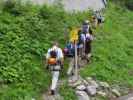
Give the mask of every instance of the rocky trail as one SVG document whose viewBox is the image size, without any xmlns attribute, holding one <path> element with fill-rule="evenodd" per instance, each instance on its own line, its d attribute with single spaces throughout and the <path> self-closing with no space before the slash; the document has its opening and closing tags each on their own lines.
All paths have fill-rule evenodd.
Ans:
<svg viewBox="0 0 133 100">
<path fill-rule="evenodd" d="M 68 77 L 68 79 L 64 80 L 59 80 L 59 82 L 58 87 L 62 86 L 67 80 L 68 85 L 73 89 L 74 89 L 75 93 L 78 98 L 78 100 L 99 100 L 99 97 L 107 98 L 107 100 L 133 100 L 133 94 L 128 94 L 130 90 L 128 88 L 122 87 L 118 85 L 111 85 L 106 82 L 101 81 L 97 80 L 93 77 L 89 77 L 83 78 L 79 75 L 77 81 L 73 80 L 75 79 L 75 76 Z M 44 93 L 43 96 L 43 100 L 64 100 L 64 98 L 58 93 L 61 91 L 57 90 L 56 94 L 54 96 L 50 95 L 48 94 L 50 93 Z M 80 61 L 82 65 L 83 66 L 85 66 L 87 64 L 84 60 Z M 79 71 L 83 69 L 85 69 L 83 68 L 85 67 L 81 67 Z M 126 96 L 122 96 L 123 94 L 127 94 Z"/>
<path fill-rule="evenodd" d="M 42 97 L 43 99 L 44 100 L 64 100 L 64 98 L 59 94 L 59 90 L 57 90 L 55 94 L 56 95 L 50 95 L 48 92 L 48 91 L 44 93 Z M 66 81 L 68 82 L 69 86 L 78 85 L 77 83 L 80 81 L 78 80 L 74 82 L 73 81 L 75 80 L 75 76 L 69 76 L 71 77 L 67 77 L 69 78 L 65 80 L 66 79 L 62 80 L 59 80 L 57 88 L 58 87 L 59 87 L 63 85 Z M 80 60 L 80 65 L 83 66 L 85 66 L 86 62 L 82 60 L 81 62 Z M 81 79 L 80 75 L 79 78 L 80 79 Z"/>
<path fill-rule="evenodd" d="M 99 97 L 104 98 L 106 98 L 106 100 L 133 100 L 133 94 L 131 90 L 132 89 L 127 88 L 124 86 L 122 86 L 119 84 L 112 85 L 106 82 L 95 79 L 95 77 L 87 77 L 86 75 L 86 78 L 81 77 L 80 74 L 79 74 L 78 78 L 79 79 L 75 81 L 75 76 L 70 76 L 66 79 L 62 80 L 59 80 L 58 84 L 58 88 L 62 86 L 67 82 L 68 86 L 74 90 L 76 95 L 78 98 L 78 100 L 99 100 Z M 58 89 L 55 95 L 51 95 L 47 92 L 43 94 L 43 100 L 64 100 L 64 96 L 63 98 L 60 94 L 60 92 Z M 80 68 L 78 69 L 78 73 L 81 71 L 79 70 L 84 70 L 84 67 L 89 64 L 89 62 L 88 64 L 85 60 L 81 60 L 80 58 Z M 70 61 L 69 63 L 71 63 Z"/>
</svg>

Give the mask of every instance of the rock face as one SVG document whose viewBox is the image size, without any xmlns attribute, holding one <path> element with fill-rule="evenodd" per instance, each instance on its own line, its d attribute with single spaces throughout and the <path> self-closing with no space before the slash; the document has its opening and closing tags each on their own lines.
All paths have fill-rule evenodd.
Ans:
<svg viewBox="0 0 133 100">
<path fill-rule="evenodd" d="M 58 2 L 64 5 L 64 8 L 68 11 L 75 11 L 73 10 L 79 11 L 83 11 L 88 9 L 89 8 L 93 10 L 98 10 L 104 8 L 105 8 L 105 4 L 106 3 L 102 2 L 107 0 L 26 0 L 28 1 L 32 1 L 33 3 L 41 5 L 45 3 L 46 4 L 55 4 L 55 2 Z"/>
</svg>

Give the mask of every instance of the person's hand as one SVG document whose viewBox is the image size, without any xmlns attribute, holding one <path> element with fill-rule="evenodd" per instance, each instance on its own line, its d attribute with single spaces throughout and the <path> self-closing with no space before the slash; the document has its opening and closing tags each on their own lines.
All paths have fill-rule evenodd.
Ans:
<svg viewBox="0 0 133 100">
<path fill-rule="evenodd" d="M 49 69 L 49 65 L 46 65 L 46 69 L 48 70 Z"/>
<path fill-rule="evenodd" d="M 61 69 L 63 69 L 64 65 L 62 63 L 61 65 Z"/>
</svg>

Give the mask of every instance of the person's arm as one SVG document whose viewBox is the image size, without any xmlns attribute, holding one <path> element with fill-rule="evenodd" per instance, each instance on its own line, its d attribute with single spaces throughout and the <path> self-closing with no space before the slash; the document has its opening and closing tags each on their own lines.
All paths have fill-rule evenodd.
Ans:
<svg viewBox="0 0 133 100">
<path fill-rule="evenodd" d="M 64 61 L 64 57 L 63 53 L 61 49 L 60 48 L 58 52 L 59 52 L 58 58 L 59 57 L 61 64 L 62 69 L 63 67 Z"/>
<path fill-rule="evenodd" d="M 46 55 L 46 68 L 47 70 L 49 65 L 48 64 L 48 60 L 50 56 L 50 52 L 49 54 L 50 50 L 49 49 Z"/>
</svg>

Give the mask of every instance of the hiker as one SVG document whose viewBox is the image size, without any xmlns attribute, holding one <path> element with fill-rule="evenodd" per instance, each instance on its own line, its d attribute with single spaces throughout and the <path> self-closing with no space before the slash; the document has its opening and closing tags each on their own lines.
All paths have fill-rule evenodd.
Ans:
<svg viewBox="0 0 133 100">
<path fill-rule="evenodd" d="M 91 53 L 92 48 L 91 45 L 93 38 L 93 33 L 91 29 L 90 29 L 88 33 L 86 34 L 85 35 L 85 39 L 86 37 L 85 42 L 85 57 L 88 63 L 89 61 L 90 63 L 90 57 L 92 56 Z"/>
<path fill-rule="evenodd" d="M 69 44 L 68 42 L 64 50 L 64 52 L 65 58 L 66 56 L 69 60 L 69 67 L 67 73 L 68 76 L 74 75 L 74 66 L 75 68 L 74 61 L 75 52 L 74 43 L 73 42 L 69 42 Z"/>
<path fill-rule="evenodd" d="M 90 29 L 90 21 L 89 20 L 85 20 L 82 25 L 82 27 L 78 32 L 78 54 L 82 59 L 83 57 L 84 55 L 85 57 L 85 35 L 84 34 L 88 33 Z"/>
<path fill-rule="evenodd" d="M 84 33 L 88 33 L 89 31 L 90 25 L 90 21 L 89 20 L 85 20 L 82 25 L 82 32 Z"/>
<path fill-rule="evenodd" d="M 92 33 L 93 35 L 93 33 L 91 28 L 90 27 L 87 33 L 83 32 L 80 34 L 79 43 L 81 46 L 82 44 L 82 52 L 81 54 L 82 56 L 81 55 L 82 59 L 87 59 L 85 60 L 89 61 L 89 59 L 91 56 L 91 42 L 93 39 Z"/>
<path fill-rule="evenodd" d="M 51 70 L 52 74 L 52 82 L 50 94 L 53 95 L 54 95 L 57 87 L 58 78 L 59 78 L 60 71 L 63 66 L 63 62 L 64 58 L 63 53 L 61 49 L 61 47 L 60 49 L 57 42 L 55 42 L 52 47 L 53 48 L 48 49 L 48 51 L 46 57 L 46 61 L 48 65 L 47 66 L 47 70 L 49 68 Z"/>
<path fill-rule="evenodd" d="M 100 11 L 96 11 L 95 14 L 94 14 L 97 19 L 98 23 L 98 25 L 102 25 L 100 24 L 104 23 L 105 19 L 101 14 Z"/>
<path fill-rule="evenodd" d="M 98 25 L 98 21 L 96 17 L 97 16 L 92 16 L 91 20 L 92 24 L 92 27 L 96 29 L 97 25 Z"/>
<path fill-rule="evenodd" d="M 98 22 L 98 26 L 99 25 L 104 22 L 104 18 L 103 20 L 104 16 L 103 18 L 100 14 L 97 18 Z"/>
<path fill-rule="evenodd" d="M 79 57 L 83 57 L 84 53 L 84 44 L 85 40 L 84 42 L 85 38 L 84 40 L 84 35 L 82 30 L 79 30 L 78 35 L 79 36 L 78 39 L 78 55 Z"/>
</svg>

